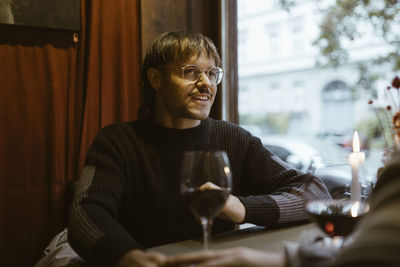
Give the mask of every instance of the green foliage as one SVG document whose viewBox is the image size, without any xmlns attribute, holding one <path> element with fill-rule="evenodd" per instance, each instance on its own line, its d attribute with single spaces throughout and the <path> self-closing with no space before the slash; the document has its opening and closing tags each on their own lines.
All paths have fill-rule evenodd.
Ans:
<svg viewBox="0 0 400 267">
<path fill-rule="evenodd" d="M 391 65 L 393 71 L 400 71 L 400 35 L 396 33 L 400 20 L 400 2 L 395 0 L 376 0 L 372 1 L 366 0 L 337 0 L 335 5 L 333 5 L 326 10 L 325 9 L 324 18 L 320 26 L 321 32 L 314 44 L 319 47 L 321 55 L 326 59 L 325 65 L 334 67 L 342 65 L 348 61 L 348 55 L 343 46 L 344 41 L 354 41 L 362 35 L 361 29 L 362 25 L 371 25 L 377 37 L 381 37 L 387 44 L 392 45 L 393 49 L 390 53 L 376 58 L 372 60 L 372 64 L 377 65 L 387 63 Z M 371 92 L 374 88 L 375 81 L 379 78 L 377 74 L 371 72 L 371 68 L 366 65 L 359 65 L 360 74 L 357 86 L 366 89 Z"/>
<path fill-rule="evenodd" d="M 289 121 L 290 117 L 289 114 L 283 113 L 269 113 L 266 119 L 269 126 L 270 126 L 274 133 L 279 134 L 286 134 L 288 129 Z"/>
<path fill-rule="evenodd" d="M 323 19 L 320 25 L 320 34 L 313 44 L 318 47 L 321 55 L 317 61 L 320 66 L 331 67 L 337 67 L 348 62 L 349 56 L 344 46 L 344 42 L 352 42 L 363 36 L 362 30 L 365 25 L 371 25 L 377 38 L 381 38 L 393 48 L 388 54 L 372 59 L 370 66 L 363 63 L 359 66 L 360 76 L 355 88 L 365 88 L 371 93 L 375 88 L 374 84 L 380 75 L 371 72 L 371 65 L 375 65 L 390 64 L 391 68 L 395 72 L 400 70 L 400 35 L 398 31 L 400 24 L 400 1 L 396 0 L 336 0 L 336 3 L 321 11 Z M 288 9 L 300 0 L 279 0 L 281 8 Z"/>
<path fill-rule="evenodd" d="M 266 123 L 266 116 L 264 115 L 260 116 L 256 116 L 252 114 L 245 114 L 241 113 L 240 116 L 239 120 L 241 125 L 257 125 L 259 126 Z"/>
<path fill-rule="evenodd" d="M 290 8 L 294 6 L 296 4 L 296 0 L 279 0 L 279 3 L 282 8 L 287 11 L 290 11 Z"/>
<path fill-rule="evenodd" d="M 369 71 L 370 67 L 371 64 L 370 64 L 363 62 L 359 62 L 357 65 L 359 73 L 358 82 L 357 80 L 356 84 L 351 87 L 352 90 L 355 94 L 357 99 L 359 93 L 358 88 L 363 88 L 367 92 L 371 99 L 372 98 L 376 98 L 377 94 L 375 86 L 376 83 L 380 77 L 380 76 L 376 74 Z M 374 64 L 374 62 L 371 63 Z"/>
</svg>

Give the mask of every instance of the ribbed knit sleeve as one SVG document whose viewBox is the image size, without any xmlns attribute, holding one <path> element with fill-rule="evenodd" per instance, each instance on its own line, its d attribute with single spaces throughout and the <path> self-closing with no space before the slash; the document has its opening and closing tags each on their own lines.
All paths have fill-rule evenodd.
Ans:
<svg viewBox="0 0 400 267">
<path fill-rule="evenodd" d="M 305 221 L 308 217 L 304 209 L 305 189 L 306 182 L 312 191 L 307 193 L 307 198 L 320 199 L 329 199 L 330 196 L 324 184 L 318 178 L 308 176 L 298 170 L 291 168 L 279 158 L 266 149 L 258 138 L 252 136 L 248 136 L 248 142 L 242 175 L 243 187 L 247 188 L 247 196 L 238 196 L 246 208 L 246 213 L 245 222 L 253 223 L 258 225 L 273 226 L 290 223 Z"/>
<path fill-rule="evenodd" d="M 118 215 L 118 209 L 121 203 L 124 189 L 127 185 L 122 157 L 118 148 L 118 140 L 113 138 L 106 128 L 95 139 L 87 155 L 86 164 L 81 174 L 70 213 L 69 232 L 69 240 L 72 246 L 87 262 L 88 266 L 113 266 L 118 259 L 128 251 L 134 248 L 139 248 L 140 246 L 117 221 Z"/>
</svg>

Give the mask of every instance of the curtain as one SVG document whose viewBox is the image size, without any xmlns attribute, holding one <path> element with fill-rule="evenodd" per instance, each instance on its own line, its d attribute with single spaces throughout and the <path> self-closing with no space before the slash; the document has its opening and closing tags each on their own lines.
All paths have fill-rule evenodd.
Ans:
<svg viewBox="0 0 400 267">
<path fill-rule="evenodd" d="M 81 0 L 82 29 L 79 34 L 79 43 L 73 43 L 73 32 L 60 30 L 6 25 L 0 25 L 0 224 L 0 266 L 32 266 L 39 258 L 42 251 L 53 236 L 64 227 L 66 213 L 64 209 L 64 195 L 67 182 L 77 178 L 82 167 L 85 155 L 96 133 L 104 126 L 115 121 L 135 120 L 140 98 L 139 85 L 140 43 L 138 16 L 139 5 L 138 1 L 126 0 Z"/>
<path fill-rule="evenodd" d="M 32 266 L 32 260 L 37 258 L 52 234 L 59 230 L 63 221 L 63 193 L 69 167 L 75 156 L 73 150 L 74 121 L 69 116 L 75 107 L 79 92 L 75 91 L 76 63 L 77 51 L 73 44 L 71 33 L 62 31 L 0 25 L 0 127 L 1 131 L 0 146 L 0 230 L 1 242 L 0 249 L 2 266 Z"/>
<path fill-rule="evenodd" d="M 124 121 L 136 119 L 137 112 L 140 102 L 140 43 L 139 10 L 139 1 L 124 0 L 87 1 L 86 36 L 85 67 L 87 96 L 85 100 L 84 115 L 80 152 L 79 169 L 82 167 L 86 153 L 95 135 L 101 128 L 114 121 Z"/>
</svg>

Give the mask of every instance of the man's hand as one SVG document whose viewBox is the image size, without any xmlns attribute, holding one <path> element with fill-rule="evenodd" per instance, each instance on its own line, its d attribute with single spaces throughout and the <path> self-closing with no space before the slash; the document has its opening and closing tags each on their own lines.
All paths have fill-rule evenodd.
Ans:
<svg viewBox="0 0 400 267">
<path fill-rule="evenodd" d="M 243 222 L 245 218 L 245 215 L 246 211 L 244 206 L 242 202 L 236 197 L 230 194 L 227 200 L 218 217 L 226 220 L 230 220 L 234 222 L 235 223 L 239 224 Z"/>
<path fill-rule="evenodd" d="M 241 223 L 244 221 L 245 217 L 246 210 L 242 202 L 236 197 L 230 194 L 227 200 L 218 217 L 222 219 L 229 220 L 235 223 Z M 221 189 L 220 187 L 210 182 L 208 182 L 204 184 L 199 188 L 200 190 Z"/>
<path fill-rule="evenodd" d="M 198 267 L 221 267 L 228 266 L 235 267 L 233 266 L 250 267 L 280 267 L 284 266 L 284 257 L 282 254 L 274 253 L 269 253 L 247 248 L 234 248 L 232 249 L 202 251 L 178 255 L 171 257 L 167 260 L 167 266 L 178 266 L 194 264 Z"/>
<path fill-rule="evenodd" d="M 166 258 L 167 260 L 166 256 L 160 253 L 156 252 L 146 252 L 141 250 L 135 249 L 128 252 L 119 260 L 115 266 L 116 267 L 154 267 L 165 266 Z"/>
</svg>

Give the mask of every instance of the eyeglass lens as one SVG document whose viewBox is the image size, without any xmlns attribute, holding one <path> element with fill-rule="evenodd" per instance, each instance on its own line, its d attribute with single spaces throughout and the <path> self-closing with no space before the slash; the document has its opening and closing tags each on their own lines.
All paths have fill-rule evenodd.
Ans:
<svg viewBox="0 0 400 267">
<path fill-rule="evenodd" d="M 194 81 L 198 80 L 203 71 L 197 66 L 193 65 L 189 65 L 182 68 L 182 74 L 183 78 L 190 81 Z M 217 67 L 212 67 L 206 70 L 205 71 L 205 75 L 206 74 L 210 82 L 211 83 L 216 85 L 220 83 L 222 79 L 223 73 L 222 69 L 221 69 Z"/>
</svg>

